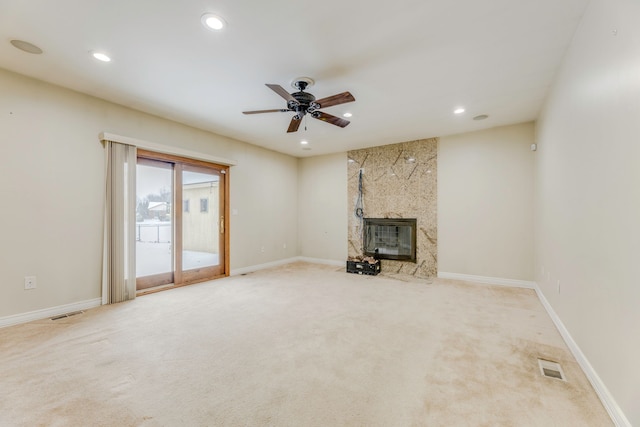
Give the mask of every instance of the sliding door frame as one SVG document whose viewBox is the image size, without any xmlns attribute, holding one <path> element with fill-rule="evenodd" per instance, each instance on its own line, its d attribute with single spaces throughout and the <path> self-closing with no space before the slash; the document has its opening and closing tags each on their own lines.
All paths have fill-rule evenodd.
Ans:
<svg viewBox="0 0 640 427">
<path fill-rule="evenodd" d="M 137 150 L 138 159 L 155 160 L 174 164 L 173 214 L 174 228 L 174 266 L 173 283 L 156 288 L 138 290 L 138 295 L 150 293 L 223 277 L 229 276 L 230 257 L 229 245 L 230 247 L 229 206 L 229 166 L 173 155 L 141 149 Z M 187 271 L 185 275 L 182 270 L 182 243 L 177 241 L 182 239 L 183 221 L 182 203 L 177 203 L 182 201 L 182 165 L 192 166 L 218 170 L 221 182 L 219 196 L 221 200 L 220 207 L 220 225 L 223 236 L 222 247 L 223 255 L 220 259 L 220 273 L 204 278 L 194 277 Z"/>
</svg>

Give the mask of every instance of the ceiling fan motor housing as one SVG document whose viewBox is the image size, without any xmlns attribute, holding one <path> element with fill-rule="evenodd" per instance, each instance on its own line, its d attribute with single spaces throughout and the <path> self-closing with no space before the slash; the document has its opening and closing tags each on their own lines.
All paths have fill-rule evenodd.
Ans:
<svg viewBox="0 0 640 427">
<path fill-rule="evenodd" d="M 314 95 L 311 94 L 306 92 L 301 91 L 299 92 L 294 92 L 291 94 L 300 104 L 304 104 L 308 105 L 316 99 Z"/>
<path fill-rule="evenodd" d="M 291 95 L 297 102 L 297 104 L 291 101 L 288 103 L 288 107 L 292 110 L 301 113 L 304 115 L 310 107 L 312 102 L 316 100 L 315 96 L 306 92 L 301 91 L 297 92 L 291 93 Z"/>
</svg>

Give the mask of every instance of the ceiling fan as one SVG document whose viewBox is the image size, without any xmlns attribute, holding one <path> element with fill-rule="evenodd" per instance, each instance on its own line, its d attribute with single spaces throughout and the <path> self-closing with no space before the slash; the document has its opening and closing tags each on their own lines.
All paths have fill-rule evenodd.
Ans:
<svg viewBox="0 0 640 427">
<path fill-rule="evenodd" d="M 287 108 L 279 109 L 244 111 L 243 114 L 254 114 L 276 112 L 295 112 L 287 130 L 288 133 L 297 131 L 302 121 L 303 117 L 307 114 L 314 118 L 343 128 L 347 126 L 350 122 L 344 119 L 319 111 L 319 109 L 354 101 L 356 100 L 349 91 L 338 94 L 317 100 L 312 94 L 304 91 L 308 86 L 314 85 L 314 81 L 307 77 L 301 77 L 294 80 L 292 85 L 299 90 L 297 92 L 289 93 L 281 86 L 276 84 L 265 84 L 271 89 L 287 101 Z"/>
</svg>

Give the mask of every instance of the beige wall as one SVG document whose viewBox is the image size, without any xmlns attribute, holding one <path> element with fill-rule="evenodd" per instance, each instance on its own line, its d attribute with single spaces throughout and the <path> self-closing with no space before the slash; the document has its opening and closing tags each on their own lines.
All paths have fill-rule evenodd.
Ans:
<svg viewBox="0 0 640 427">
<path fill-rule="evenodd" d="M 537 133 L 539 148 L 536 158 L 536 222 L 535 267 L 536 279 L 545 296 L 632 425 L 640 425 L 640 340 L 637 335 L 640 321 L 640 114 L 640 2 L 629 0 L 592 0 L 571 45 L 538 124 Z"/>
<path fill-rule="evenodd" d="M 440 138 L 438 157 L 438 271 L 443 272 L 529 281 L 533 280 L 533 162 L 535 153 L 529 150 L 534 140 L 534 124 L 526 123 Z"/>
<path fill-rule="evenodd" d="M 533 160 L 536 154 L 530 151 L 530 144 L 534 142 L 534 127 L 532 122 L 440 138 L 438 145 L 438 270 L 444 272 L 530 281 L 533 277 Z M 340 227 L 348 221 L 343 212 L 349 212 L 353 206 L 353 200 L 347 200 L 347 153 L 300 159 L 299 188 L 299 225 L 300 255 L 314 258 L 343 261 L 347 255 L 347 232 Z M 313 223 L 322 225 L 314 228 Z"/>
<path fill-rule="evenodd" d="M 102 233 L 104 166 L 103 148 L 98 139 L 99 133 L 103 131 L 235 160 L 239 163 L 230 170 L 231 206 L 238 214 L 231 216 L 231 270 L 293 257 L 297 255 L 297 159 L 136 111 L 5 71 L 0 69 L 0 156 L 3 162 L 0 172 L 0 192 L 3 201 L 0 216 L 2 235 L 0 242 L 0 317 L 99 298 L 101 289 Z M 24 278 L 27 274 L 37 276 L 38 289 L 24 291 Z M 289 243 L 287 249 L 283 249 L 283 242 Z"/>
<path fill-rule="evenodd" d="M 347 158 L 346 153 L 339 153 L 330 155 L 299 159 L 299 203 L 298 214 L 300 256 L 305 257 L 345 263 L 347 255 L 347 198 Z"/>
</svg>

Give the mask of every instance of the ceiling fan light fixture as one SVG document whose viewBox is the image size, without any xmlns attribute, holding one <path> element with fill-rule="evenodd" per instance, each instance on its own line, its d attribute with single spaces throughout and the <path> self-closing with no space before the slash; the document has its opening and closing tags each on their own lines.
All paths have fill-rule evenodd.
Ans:
<svg viewBox="0 0 640 427">
<path fill-rule="evenodd" d="M 221 30 L 227 25 L 224 19 L 217 15 L 212 13 L 206 13 L 201 17 L 201 21 L 205 28 L 210 30 L 217 31 Z"/>
</svg>

